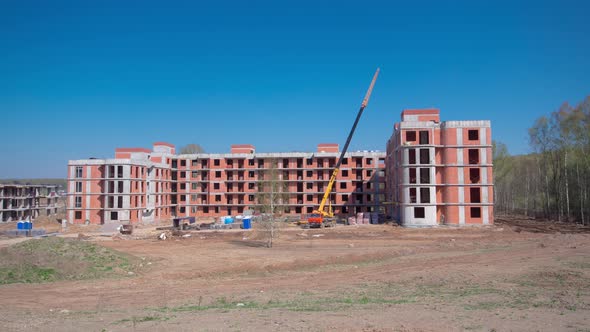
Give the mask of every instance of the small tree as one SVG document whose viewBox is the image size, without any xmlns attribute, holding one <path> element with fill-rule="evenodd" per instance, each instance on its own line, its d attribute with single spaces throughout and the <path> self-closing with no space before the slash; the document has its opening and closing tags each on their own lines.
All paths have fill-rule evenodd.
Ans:
<svg viewBox="0 0 590 332">
<path fill-rule="evenodd" d="M 180 154 L 192 154 L 203 153 L 206 151 L 198 144 L 188 144 L 180 149 Z"/>
<path fill-rule="evenodd" d="M 269 168 L 259 174 L 257 200 L 259 210 L 262 214 L 259 220 L 259 224 L 266 237 L 267 247 L 271 248 L 273 244 L 273 240 L 278 236 L 277 214 L 282 214 L 286 209 L 288 201 L 288 189 L 286 184 L 281 177 L 278 168 L 278 163 L 276 159 L 271 159 Z"/>
</svg>

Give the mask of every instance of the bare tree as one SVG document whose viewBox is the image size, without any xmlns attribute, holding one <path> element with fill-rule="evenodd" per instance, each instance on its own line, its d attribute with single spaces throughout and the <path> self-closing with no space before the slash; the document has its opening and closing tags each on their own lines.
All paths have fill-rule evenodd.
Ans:
<svg viewBox="0 0 590 332">
<path fill-rule="evenodd" d="M 277 237 L 280 226 L 277 219 L 287 209 L 288 197 L 288 189 L 286 183 L 281 177 L 278 167 L 278 163 L 276 159 L 271 159 L 269 168 L 259 174 L 257 200 L 258 209 L 262 214 L 258 221 L 259 226 L 264 234 L 268 248 L 273 247 L 273 240 Z"/>
<path fill-rule="evenodd" d="M 192 154 L 203 153 L 206 151 L 198 144 L 188 144 L 180 149 L 180 154 Z"/>
</svg>

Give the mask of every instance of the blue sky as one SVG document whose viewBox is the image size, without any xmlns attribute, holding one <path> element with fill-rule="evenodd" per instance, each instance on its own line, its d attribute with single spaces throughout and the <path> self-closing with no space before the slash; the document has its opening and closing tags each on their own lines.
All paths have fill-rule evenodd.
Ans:
<svg viewBox="0 0 590 332">
<path fill-rule="evenodd" d="M 230 144 L 253 143 L 259 152 L 282 151 L 313 151 L 320 141 L 343 144 L 376 66 L 382 69 L 372 97 L 351 144 L 351 150 L 383 150 L 403 108 L 439 107 L 444 120 L 492 119 L 494 138 L 507 144 L 512 154 L 528 153 L 527 130 L 536 118 L 555 110 L 566 100 L 575 105 L 590 93 L 590 26 L 588 1 L 321 1 L 22 1 L 0 1 L 0 110 L 2 133 L 0 178 L 45 177 L 65 177 L 67 160 L 94 157 L 111 157 L 116 147 L 150 147 L 153 141 L 166 141 L 180 146 L 198 142 L 209 152 L 228 152 Z"/>
</svg>

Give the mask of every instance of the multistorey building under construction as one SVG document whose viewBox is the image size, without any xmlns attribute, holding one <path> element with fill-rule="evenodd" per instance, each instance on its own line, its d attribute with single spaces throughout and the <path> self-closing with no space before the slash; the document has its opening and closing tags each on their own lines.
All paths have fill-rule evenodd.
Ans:
<svg viewBox="0 0 590 332">
<path fill-rule="evenodd" d="M 53 185 L 12 184 L 0 184 L 0 222 L 4 222 L 26 220 L 33 220 L 39 216 L 45 216 L 56 215 L 58 208 L 58 203 L 57 186 Z"/>
<path fill-rule="evenodd" d="M 249 211 L 260 212 L 263 198 L 271 188 L 281 197 L 278 210 L 284 213 L 298 215 L 311 213 L 320 203 L 338 156 L 339 144 L 319 144 L 316 152 L 256 153 L 253 145 L 232 145 L 230 154 L 212 154 L 206 153 L 177 155 L 173 145 L 155 142 L 152 150 L 140 148 L 117 148 L 113 159 L 70 160 L 68 167 L 68 219 L 74 222 L 105 223 L 120 221 L 138 222 L 188 216 L 218 216 L 242 214 Z M 385 153 L 372 151 L 347 152 L 330 197 L 336 215 L 345 216 L 361 212 L 380 212 L 385 194 Z M 268 182 L 275 182 L 275 186 L 267 186 Z"/>
<path fill-rule="evenodd" d="M 310 213 L 319 206 L 338 158 L 339 144 L 318 144 L 316 152 L 257 153 L 252 145 L 232 145 L 230 153 L 222 154 L 201 153 L 195 154 L 177 154 L 174 145 L 160 142 L 153 145 L 153 149 L 133 148 L 118 148 L 113 159 L 71 160 L 68 167 L 68 220 L 78 223 L 141 222 L 189 216 L 208 217 L 235 215 L 264 211 L 265 200 L 270 190 L 280 197 L 278 212 L 302 216 Z M 395 124 L 385 152 L 359 151 L 346 153 L 339 171 L 329 200 L 336 216 L 346 217 L 365 211 L 383 215 L 406 226 L 463 225 L 485 225 L 493 223 L 493 183 L 491 129 L 489 121 L 441 121 L 438 109 L 403 110 L 401 122 Z"/>
<path fill-rule="evenodd" d="M 406 226 L 431 226 L 439 224 L 458 225 L 478 224 L 485 225 L 493 223 L 493 186 L 491 128 L 489 121 L 440 121 L 439 110 L 435 109 L 403 110 L 401 122 L 395 124 L 393 133 L 387 144 L 386 171 L 387 185 L 388 215 Z"/>
</svg>

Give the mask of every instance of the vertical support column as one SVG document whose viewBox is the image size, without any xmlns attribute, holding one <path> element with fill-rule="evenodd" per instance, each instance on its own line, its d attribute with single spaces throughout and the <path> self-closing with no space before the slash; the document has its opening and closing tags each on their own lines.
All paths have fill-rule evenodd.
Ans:
<svg viewBox="0 0 590 332">
<path fill-rule="evenodd" d="M 457 148 L 457 167 L 456 167 L 458 183 L 458 197 L 459 203 L 458 207 L 459 217 L 459 224 L 464 226 L 465 222 L 465 197 L 464 164 L 465 166 L 464 157 L 464 148 Z M 457 145 L 459 146 L 463 146 L 463 128 L 459 127 L 456 131 Z"/>
<path fill-rule="evenodd" d="M 84 221 L 88 220 L 90 221 L 91 196 L 91 166 L 86 165 L 84 168 L 86 170 L 85 193 L 85 200 L 86 202 L 84 216 Z"/>
<path fill-rule="evenodd" d="M 67 198 L 68 202 L 67 202 L 66 206 L 70 208 L 70 210 L 68 210 L 68 219 L 72 224 L 74 221 L 74 210 L 71 209 L 74 207 L 74 198 L 73 194 L 75 191 L 75 167 L 77 166 L 69 166 L 68 169 L 69 176 L 67 178 L 71 180 L 68 183 L 67 194 Z"/>
</svg>

